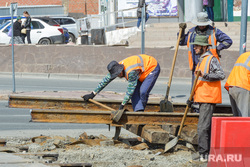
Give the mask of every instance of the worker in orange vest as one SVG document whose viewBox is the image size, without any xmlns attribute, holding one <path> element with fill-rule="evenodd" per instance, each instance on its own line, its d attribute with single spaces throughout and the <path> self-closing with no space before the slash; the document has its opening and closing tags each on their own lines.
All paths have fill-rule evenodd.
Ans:
<svg viewBox="0 0 250 167">
<path fill-rule="evenodd" d="M 199 71 L 201 71 L 201 76 L 199 76 L 195 89 L 194 102 L 199 103 L 199 110 L 200 110 L 198 126 L 198 148 L 200 156 L 200 161 L 205 162 L 207 161 L 210 148 L 210 143 L 211 133 L 210 135 L 211 127 L 211 123 L 212 115 L 215 110 L 216 104 L 222 102 L 221 87 L 221 82 L 225 77 L 224 71 L 222 69 L 218 60 L 211 52 L 208 48 L 210 45 L 208 42 L 208 37 L 201 35 L 197 35 L 192 45 L 194 45 L 195 54 L 199 56 L 199 61 L 195 70 L 195 75 Z M 189 100 L 187 103 L 191 105 Z"/>
<path fill-rule="evenodd" d="M 235 117 L 236 116 L 249 117 L 250 115 L 250 52 L 245 52 L 238 58 L 227 80 L 225 85 L 225 89 L 228 91 L 232 109 L 232 111 Z"/>
<path fill-rule="evenodd" d="M 196 35 L 205 35 L 209 37 L 208 40 L 209 44 L 211 44 L 210 48 L 209 49 L 213 55 L 219 59 L 220 55 L 220 51 L 221 51 L 228 48 L 232 45 L 233 41 L 232 40 L 229 36 L 219 29 L 213 26 L 213 24 L 211 27 L 212 22 L 209 18 L 207 13 L 205 12 L 200 12 L 196 15 L 198 16 L 192 20 L 193 25 L 194 24 L 198 26 L 192 27 L 185 35 L 185 30 L 187 26 L 186 23 L 180 23 L 178 27 L 182 29 L 182 33 L 180 43 L 181 46 L 185 46 L 185 44 L 188 48 L 188 53 L 189 67 L 192 72 L 192 84 L 193 86 L 194 78 L 194 73 L 199 60 L 198 59 L 199 55 L 196 55 L 195 52 L 193 45 L 190 45 L 191 42 L 194 42 Z M 194 103 L 191 107 L 195 112 L 199 112 L 197 108 L 199 107 L 198 105 Z"/>
<path fill-rule="evenodd" d="M 155 58 L 151 56 L 144 54 L 137 55 L 131 56 L 119 62 L 113 61 L 110 62 L 107 67 L 109 74 L 107 74 L 99 84 L 95 90 L 90 94 L 84 95 L 83 98 L 85 100 L 93 99 L 97 93 L 98 93 L 104 88 L 113 80 L 117 77 L 124 78 L 128 81 L 128 85 L 126 94 L 123 101 L 120 106 L 118 110 L 122 110 L 129 100 L 131 99 L 134 112 L 135 111 L 144 111 L 148 100 L 149 94 L 153 87 L 159 75 L 160 71 L 160 66 Z"/>
<path fill-rule="evenodd" d="M 210 25 L 213 22 L 208 18 L 208 14 L 206 12 L 202 12 L 198 13 L 196 18 L 192 20 L 192 24 L 198 25 L 192 28 L 185 34 L 185 30 L 187 26 L 186 23 L 180 23 L 178 27 L 183 29 L 181 38 L 180 45 L 183 46 L 187 45 L 188 49 L 189 68 L 192 72 L 192 82 L 194 81 L 194 77 L 193 75 L 196 67 L 198 63 L 198 55 L 196 55 L 193 47 L 194 46 L 189 44 L 194 41 L 196 35 L 205 35 L 209 37 L 208 40 L 209 44 L 211 44 L 209 48 L 209 49 L 213 55 L 219 59 L 220 55 L 220 51 L 229 48 L 232 44 L 233 42 L 231 38 L 226 34 L 219 29 Z"/>
</svg>

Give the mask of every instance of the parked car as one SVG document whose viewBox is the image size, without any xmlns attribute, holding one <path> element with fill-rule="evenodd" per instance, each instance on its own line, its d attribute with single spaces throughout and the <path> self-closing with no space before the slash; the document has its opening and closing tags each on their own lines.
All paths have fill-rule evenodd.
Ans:
<svg viewBox="0 0 250 167">
<path fill-rule="evenodd" d="M 49 17 L 55 20 L 57 22 L 63 27 L 68 29 L 69 35 L 70 36 L 69 39 L 70 42 L 74 42 L 75 43 L 78 36 L 77 25 L 77 24 L 74 18 L 70 17 L 60 17 L 52 16 L 54 17 Z"/>
<path fill-rule="evenodd" d="M 32 44 L 41 44 L 45 45 L 52 44 L 61 44 L 65 43 L 65 38 L 63 32 L 64 34 L 63 28 L 58 26 L 53 26 L 39 19 L 33 18 L 32 17 L 31 26 L 31 40 Z M 0 26 L 0 43 L 3 44 L 9 44 L 10 38 L 7 34 L 11 26 L 11 22 L 9 19 L 7 22 Z M 24 21 L 24 19 L 21 20 Z"/>
<path fill-rule="evenodd" d="M 60 26 L 60 24 L 56 21 L 53 19 L 49 17 L 34 17 L 41 20 L 52 26 Z M 61 28 L 63 28 L 63 32 L 65 40 L 65 43 L 68 43 L 69 41 L 70 36 L 67 28 L 63 27 Z"/>
<path fill-rule="evenodd" d="M 11 20 L 11 16 L 0 16 L 0 25 L 1 25 L 8 21 L 9 20 Z M 13 19 L 16 19 L 17 17 L 18 16 L 13 16 Z M 23 15 L 22 18 L 25 18 Z"/>
</svg>

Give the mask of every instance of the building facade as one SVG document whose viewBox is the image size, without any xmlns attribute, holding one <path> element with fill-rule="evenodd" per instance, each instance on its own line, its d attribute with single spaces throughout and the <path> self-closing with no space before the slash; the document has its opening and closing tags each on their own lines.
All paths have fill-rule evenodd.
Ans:
<svg viewBox="0 0 250 167">
<path fill-rule="evenodd" d="M 99 0 L 6 0 L 4 1 L 0 1 L 0 7 L 8 7 L 13 2 L 17 2 L 18 4 L 18 6 L 41 5 L 60 5 L 64 6 L 65 10 L 65 14 L 66 13 L 70 15 L 75 14 L 79 14 L 79 13 L 84 15 L 97 14 L 99 13 Z"/>
</svg>

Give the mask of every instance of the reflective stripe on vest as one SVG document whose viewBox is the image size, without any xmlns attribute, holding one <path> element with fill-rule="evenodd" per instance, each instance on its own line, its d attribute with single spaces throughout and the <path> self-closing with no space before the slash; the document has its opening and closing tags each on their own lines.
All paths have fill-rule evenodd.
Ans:
<svg viewBox="0 0 250 167">
<path fill-rule="evenodd" d="M 187 46 L 188 48 L 188 54 L 189 66 L 190 70 L 193 70 L 193 61 L 192 52 L 192 48 L 190 43 L 190 39 L 194 38 L 193 37 L 195 32 L 191 33 L 191 31 L 188 36 Z M 192 35 L 192 38 L 191 37 Z"/>
<path fill-rule="evenodd" d="M 237 63 L 233 66 L 240 66 L 244 67 L 248 70 L 250 71 L 250 66 L 248 66 L 248 65 L 250 61 L 250 56 L 249 56 L 244 63 Z"/>
<path fill-rule="evenodd" d="M 156 59 L 151 56 L 150 56 L 143 54 L 139 54 L 141 55 L 137 55 L 129 57 L 125 59 L 118 63 L 125 65 L 124 66 L 125 77 L 128 81 L 128 76 L 131 71 L 136 70 L 140 70 L 140 74 L 139 81 L 143 82 L 146 77 L 154 70 L 157 65 L 157 63 Z"/>
<path fill-rule="evenodd" d="M 250 52 L 245 52 L 238 58 L 229 76 L 224 87 L 225 87 L 228 91 L 230 86 L 234 86 L 242 88 L 247 90 L 250 91 Z"/>
<path fill-rule="evenodd" d="M 197 84 L 195 88 L 195 92 L 194 99 L 195 102 L 204 103 L 220 103 L 222 102 L 221 87 L 221 82 L 219 81 L 209 81 L 203 78 L 204 77 L 199 77 Z M 209 66 L 210 68 L 210 63 L 212 59 L 215 56 L 211 55 L 207 55 L 207 56 L 203 58 L 202 62 L 199 62 L 199 63 L 196 68 L 196 72 L 197 70 L 201 70 L 204 73 L 209 73 L 210 71 Z"/>
<path fill-rule="evenodd" d="M 219 57 L 217 51 L 217 41 L 215 36 L 216 30 L 216 29 L 212 30 L 207 30 L 206 34 L 207 34 L 208 37 L 209 35 L 208 42 L 208 43 L 212 45 L 209 49 L 211 51 L 212 55 L 216 57 L 219 61 L 220 63 Z M 190 70 L 193 70 L 193 63 L 194 65 L 193 60 L 194 62 L 192 55 L 192 48 L 190 44 L 190 40 L 193 38 L 196 33 L 195 30 L 194 32 L 190 32 L 188 36 L 187 46 L 188 48 L 188 52 L 189 66 Z"/>
<path fill-rule="evenodd" d="M 125 70 L 125 74 L 127 74 L 128 71 L 136 67 L 141 67 L 142 72 L 144 72 L 144 63 L 143 59 L 140 55 L 136 55 L 140 58 L 141 63 L 137 63 L 126 68 Z"/>
<path fill-rule="evenodd" d="M 211 55 L 207 58 L 204 70 L 205 73 L 209 73 L 209 66 L 211 59 L 213 56 Z M 207 80 L 200 76 L 198 79 L 199 80 L 209 82 L 211 81 Z M 199 66 L 198 64 L 197 67 Z"/>
<path fill-rule="evenodd" d="M 219 60 L 220 63 L 220 61 L 219 56 L 217 52 L 217 41 L 215 36 L 216 30 L 216 29 L 212 30 L 207 31 L 207 35 L 209 35 L 209 36 L 208 40 L 209 44 L 213 45 L 209 47 L 209 49 L 213 55 L 214 56 Z"/>
</svg>

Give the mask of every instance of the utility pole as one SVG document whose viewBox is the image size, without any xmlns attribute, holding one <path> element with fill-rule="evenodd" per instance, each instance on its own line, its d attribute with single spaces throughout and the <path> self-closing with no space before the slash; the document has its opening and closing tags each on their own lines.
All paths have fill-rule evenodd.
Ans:
<svg viewBox="0 0 250 167">
<path fill-rule="evenodd" d="M 241 11 L 241 25 L 240 40 L 240 55 L 245 52 L 246 52 L 246 46 L 247 30 L 247 25 L 248 9 L 248 0 L 242 0 Z"/>
</svg>

